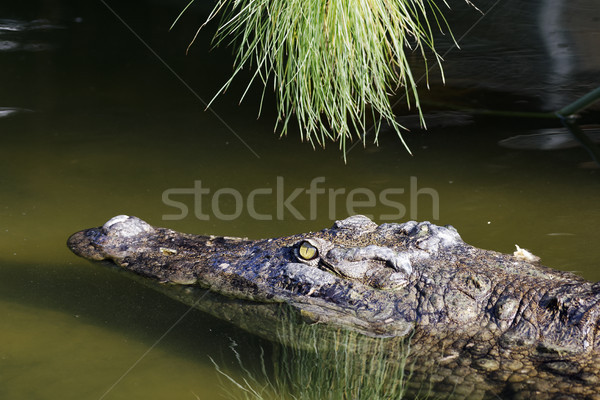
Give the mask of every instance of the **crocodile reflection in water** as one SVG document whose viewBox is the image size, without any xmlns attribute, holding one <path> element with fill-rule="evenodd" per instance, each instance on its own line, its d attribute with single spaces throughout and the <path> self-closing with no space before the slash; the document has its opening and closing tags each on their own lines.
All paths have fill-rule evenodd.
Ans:
<svg viewBox="0 0 600 400">
<path fill-rule="evenodd" d="M 272 307 L 282 304 L 300 312 L 304 320 L 355 331 L 370 337 L 410 338 L 411 358 L 416 376 L 435 393 L 452 393 L 453 397 L 511 396 L 517 394 L 526 398 L 550 398 L 567 395 L 583 398 L 600 398 L 599 348 L 600 285 L 589 282 L 571 273 L 556 271 L 520 257 L 479 249 L 464 243 L 454 228 L 414 222 L 378 225 L 362 215 L 335 222 L 332 228 L 317 232 L 265 240 L 190 235 L 152 226 L 135 217 L 116 216 L 103 226 L 78 232 L 69 238 L 68 245 L 76 254 L 91 260 L 109 260 L 162 291 L 189 304 L 195 304 L 193 298 L 205 289 L 228 297 L 208 297 L 204 306 L 200 306 L 253 332 L 269 336 L 267 320 L 278 318 Z M 235 313 L 238 305 L 244 312 Z"/>
</svg>

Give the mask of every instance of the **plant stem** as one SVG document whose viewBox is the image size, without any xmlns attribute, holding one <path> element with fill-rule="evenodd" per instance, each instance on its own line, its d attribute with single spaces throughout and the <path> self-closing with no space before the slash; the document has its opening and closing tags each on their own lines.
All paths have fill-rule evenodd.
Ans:
<svg viewBox="0 0 600 400">
<path fill-rule="evenodd" d="M 578 112 L 586 108 L 595 102 L 600 100 L 600 86 L 585 95 L 574 102 L 564 107 L 556 112 L 559 118 L 569 116 Z"/>
<path fill-rule="evenodd" d="M 600 165 L 600 152 L 598 148 L 581 129 L 578 125 L 573 118 L 566 118 L 561 116 L 557 114 L 563 124 L 589 154 L 596 164 Z"/>
</svg>

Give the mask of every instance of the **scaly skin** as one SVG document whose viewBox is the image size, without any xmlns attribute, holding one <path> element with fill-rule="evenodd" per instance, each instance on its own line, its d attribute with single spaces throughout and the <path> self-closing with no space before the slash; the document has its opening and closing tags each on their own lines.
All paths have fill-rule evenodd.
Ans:
<svg viewBox="0 0 600 400">
<path fill-rule="evenodd" d="M 251 331 L 261 331 L 254 324 L 232 309 L 255 310 L 266 319 L 277 319 L 269 307 L 282 303 L 299 312 L 305 319 L 351 330 L 370 337 L 410 338 L 412 360 L 416 368 L 415 377 L 438 394 L 452 393 L 452 397 L 479 398 L 495 395 L 528 398 L 581 398 L 600 399 L 599 347 L 600 284 L 593 284 L 571 273 L 556 271 L 519 257 L 476 248 L 463 242 L 454 228 L 414 222 L 377 225 L 365 217 L 355 216 L 335 223 L 332 228 L 317 232 L 267 240 L 191 235 L 154 227 L 135 217 L 117 216 L 101 227 L 78 232 L 69 238 L 68 246 L 75 254 L 91 260 L 108 260 L 148 281 L 171 296 L 197 306 L 193 299 L 204 288 L 240 302 L 224 299 L 222 310 L 228 319 Z M 212 300 L 204 309 L 214 309 L 218 301 Z"/>
</svg>

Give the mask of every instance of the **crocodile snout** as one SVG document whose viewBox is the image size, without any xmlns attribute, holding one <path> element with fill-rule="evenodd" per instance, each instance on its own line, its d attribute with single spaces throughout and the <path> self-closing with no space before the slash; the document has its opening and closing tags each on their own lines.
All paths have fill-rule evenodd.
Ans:
<svg viewBox="0 0 600 400">
<path fill-rule="evenodd" d="M 72 252 L 81 257 L 92 260 L 98 261 L 103 260 L 106 258 L 102 248 L 98 244 L 105 235 L 100 228 L 93 228 L 77 232 L 70 236 L 67 241 L 67 245 Z"/>
<path fill-rule="evenodd" d="M 144 221 L 136 217 L 124 215 L 120 215 L 110 219 L 101 227 L 88 229 L 75 233 L 68 239 L 67 244 L 72 251 L 79 256 L 96 261 L 119 258 L 126 256 L 131 246 L 139 240 L 147 236 L 155 231 L 153 227 Z"/>
</svg>

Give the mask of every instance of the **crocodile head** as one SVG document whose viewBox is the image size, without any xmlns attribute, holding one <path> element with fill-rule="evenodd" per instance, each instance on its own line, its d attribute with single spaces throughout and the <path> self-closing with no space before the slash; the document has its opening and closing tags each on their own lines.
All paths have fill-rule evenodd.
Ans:
<svg viewBox="0 0 600 400">
<path fill-rule="evenodd" d="M 274 239 L 254 241 L 242 238 L 188 235 L 162 228 L 154 227 L 136 217 L 121 215 L 111 219 L 101 227 L 84 230 L 71 236 L 67 244 L 75 254 L 91 260 L 108 260 L 125 269 L 168 286 L 173 285 L 200 286 L 227 296 L 261 302 L 285 302 L 296 308 L 306 317 L 312 320 L 350 327 L 370 335 L 405 335 L 415 322 L 418 303 L 418 283 L 427 278 L 422 269 L 440 252 L 462 242 L 457 232 L 451 227 L 440 227 L 427 223 L 384 224 L 379 226 L 364 216 L 354 216 L 335 223 L 332 228 L 317 232 Z"/>
<path fill-rule="evenodd" d="M 147 281 L 160 285 L 163 291 L 200 287 L 232 298 L 261 303 L 286 303 L 310 320 L 349 328 L 371 336 L 404 336 L 416 325 L 433 331 L 460 332 L 466 336 L 478 335 L 484 331 L 511 343 L 528 343 L 562 351 L 566 349 L 581 351 L 599 346 L 600 284 L 592 284 L 572 274 L 553 270 L 521 257 L 479 249 L 464 243 L 454 228 L 437 226 L 427 222 L 377 225 L 364 216 L 355 216 L 336 222 L 331 228 L 320 231 L 266 240 L 250 240 L 243 238 L 190 235 L 152 226 L 138 218 L 121 215 L 113 218 L 101 227 L 84 230 L 71 236 L 67 244 L 75 254 L 91 260 L 107 260 Z"/>
</svg>

